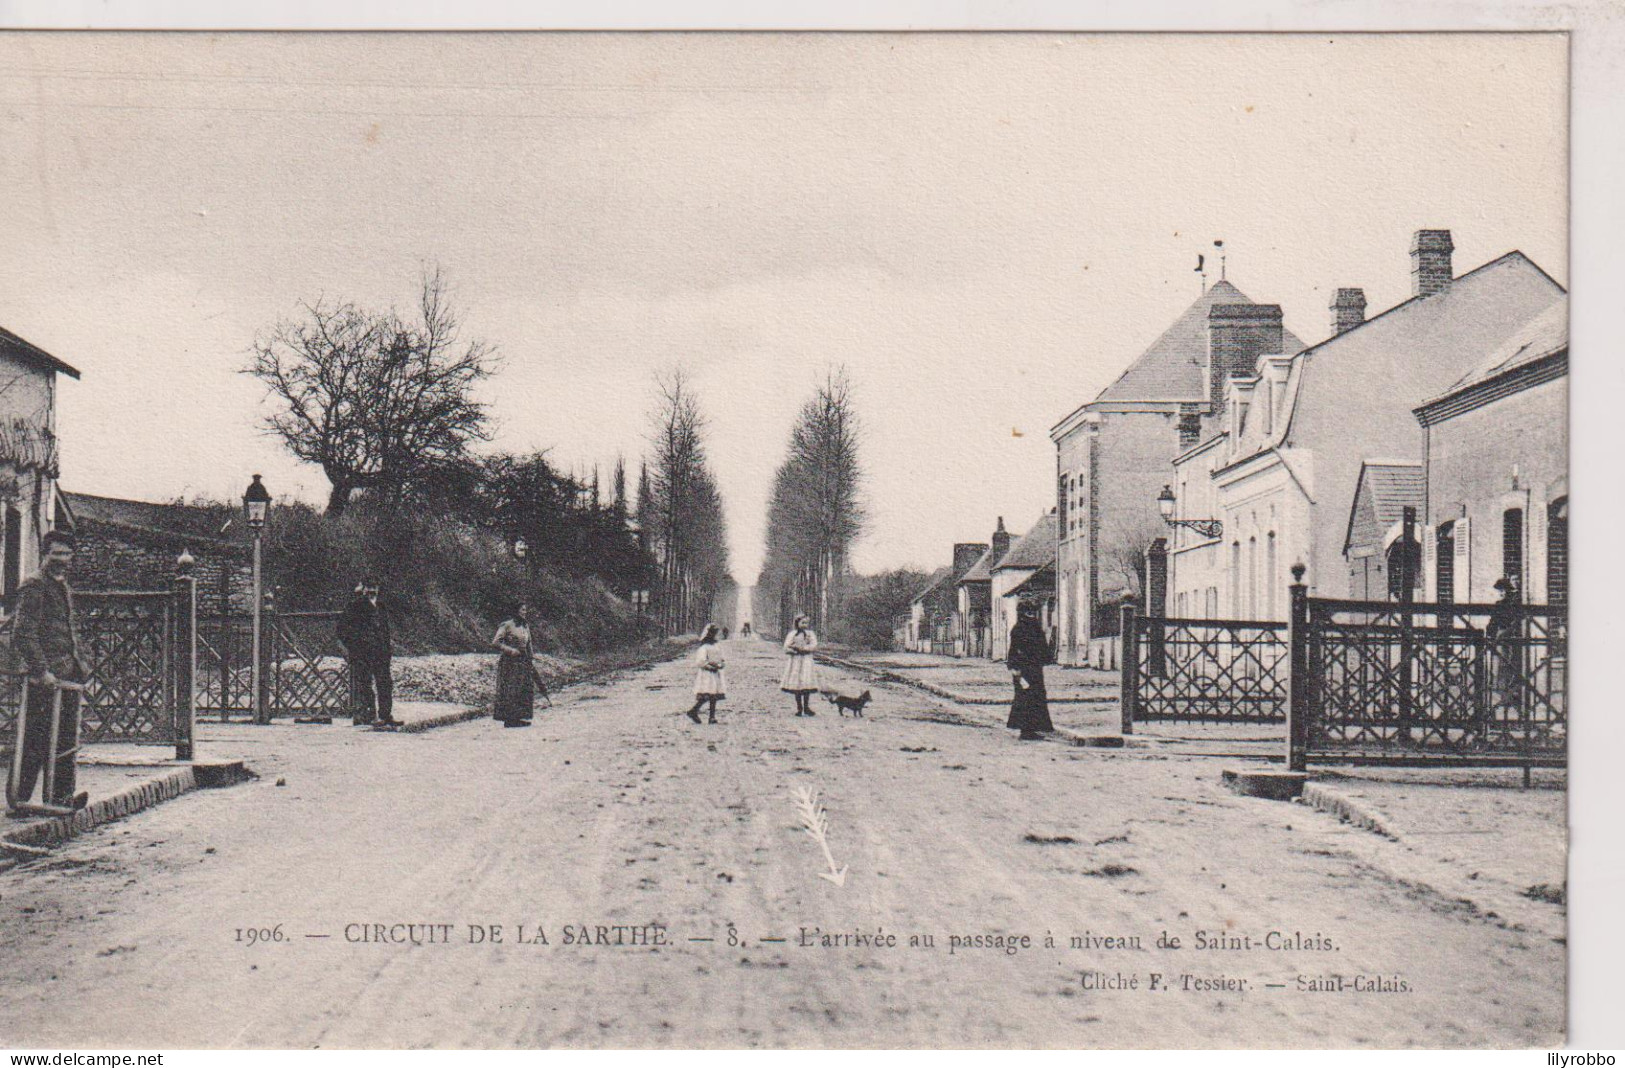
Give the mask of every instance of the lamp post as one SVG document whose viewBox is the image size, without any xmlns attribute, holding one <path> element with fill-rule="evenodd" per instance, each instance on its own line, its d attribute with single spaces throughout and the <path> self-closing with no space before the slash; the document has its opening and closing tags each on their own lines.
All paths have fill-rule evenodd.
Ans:
<svg viewBox="0 0 1625 1068">
<path fill-rule="evenodd" d="M 1186 526 L 1206 538 L 1222 538 L 1223 526 L 1222 520 L 1212 519 L 1178 519 L 1173 517 L 1177 498 L 1169 485 L 1165 485 L 1157 498 L 1159 511 L 1165 523 L 1171 527 Z"/>
<path fill-rule="evenodd" d="M 263 604 L 262 581 L 262 537 L 271 497 L 261 480 L 261 475 L 255 474 L 243 497 L 246 520 L 252 534 L 252 567 L 253 583 L 251 677 L 254 722 L 261 724 L 268 722 L 263 693 L 262 664 L 262 618 Z"/>
<path fill-rule="evenodd" d="M 195 758 L 196 682 L 196 581 L 194 573 L 195 557 L 184 547 L 176 562 L 176 576 L 173 586 L 175 617 L 176 706 L 174 710 L 175 754 L 176 761 L 191 761 Z"/>
</svg>

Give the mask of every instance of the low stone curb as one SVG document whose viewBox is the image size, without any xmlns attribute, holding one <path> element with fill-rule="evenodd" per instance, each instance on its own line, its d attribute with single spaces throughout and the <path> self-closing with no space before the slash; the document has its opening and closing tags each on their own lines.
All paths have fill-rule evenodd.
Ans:
<svg viewBox="0 0 1625 1068">
<path fill-rule="evenodd" d="M 547 680 L 549 691 L 555 693 L 575 685 L 618 672 L 673 660 L 687 652 L 688 646 L 659 650 L 653 653 L 623 662 L 590 668 L 578 673 L 566 673 Z M 405 723 L 398 727 L 374 727 L 380 733 L 418 733 L 437 728 L 459 724 L 490 717 L 492 709 L 488 706 L 433 716 Z"/>
<path fill-rule="evenodd" d="M 1373 806 L 1346 795 L 1320 782 L 1310 781 L 1305 784 L 1301 796 L 1302 802 L 1322 812 L 1334 815 L 1355 826 L 1396 841 L 1403 840 L 1389 817 Z"/>
<path fill-rule="evenodd" d="M 251 778 L 252 774 L 241 761 L 191 764 L 177 767 L 159 777 L 97 800 L 75 813 L 46 819 L 0 838 L 0 851 L 7 845 L 30 847 L 57 845 L 95 828 L 137 813 L 196 789 L 224 787 Z M 25 848 L 22 852 L 32 852 L 33 848 Z"/>
<path fill-rule="evenodd" d="M 1358 842 L 1349 842 L 1346 847 L 1357 858 L 1407 885 L 1437 894 L 1444 899 L 1468 907 L 1484 919 L 1514 929 L 1536 932 L 1557 939 L 1566 938 L 1566 908 L 1532 901 L 1516 887 L 1492 878 L 1482 879 L 1445 860 L 1428 856 L 1409 836 L 1400 831 L 1393 819 L 1376 807 L 1319 782 L 1306 783 L 1300 802 L 1372 834 Z"/>
<path fill-rule="evenodd" d="M 374 726 L 373 731 L 381 733 L 399 733 L 403 734 L 418 733 L 441 727 L 453 725 L 487 717 L 491 714 L 488 708 L 474 708 L 452 713 L 446 713 L 404 723 L 397 727 L 382 727 Z"/>
</svg>

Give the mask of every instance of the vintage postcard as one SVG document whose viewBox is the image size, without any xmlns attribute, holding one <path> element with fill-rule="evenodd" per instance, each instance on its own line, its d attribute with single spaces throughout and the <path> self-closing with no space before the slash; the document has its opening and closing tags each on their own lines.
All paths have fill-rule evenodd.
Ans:
<svg viewBox="0 0 1625 1068">
<path fill-rule="evenodd" d="M 1567 1034 L 1569 36 L 1553 32 L 1395 34 L 783 33 L 139 33 L 0 32 L 0 583 L 0 739 L 8 810 L 0 834 L 0 1044 L 15 1049 L 1561 1047 Z"/>
</svg>

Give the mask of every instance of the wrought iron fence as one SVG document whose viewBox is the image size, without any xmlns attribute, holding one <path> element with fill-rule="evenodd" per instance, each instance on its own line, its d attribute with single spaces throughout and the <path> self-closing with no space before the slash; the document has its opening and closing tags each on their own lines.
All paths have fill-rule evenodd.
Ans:
<svg viewBox="0 0 1625 1068">
<path fill-rule="evenodd" d="M 1278 622 L 1171 618 L 1139 615 L 1132 604 L 1122 608 L 1122 730 L 1130 734 L 1135 722 L 1279 723 L 1285 721 L 1287 694 L 1287 657 L 1286 624 Z"/>
<path fill-rule="evenodd" d="M 1566 763 L 1567 685 L 1567 613 L 1562 606 L 1405 603 L 1312 599 L 1294 586 L 1293 675 L 1302 679 L 1292 695 L 1293 724 L 1289 734 L 1289 762 L 1298 769 L 1312 762 L 1407 763 L 1461 763 L 1514 766 L 1561 766 Z"/>
<path fill-rule="evenodd" d="M 270 664 L 270 707 L 273 715 L 350 715 L 352 708 L 350 672 L 336 636 L 336 625 L 341 612 L 279 612 L 269 618 Z"/>
<path fill-rule="evenodd" d="M 253 716 L 252 619 L 246 615 L 200 617 L 198 622 L 197 645 L 198 668 L 196 681 L 198 714 L 224 720 L 237 716 Z"/>
<path fill-rule="evenodd" d="M 141 592 L 89 592 L 75 595 L 80 652 L 88 674 L 81 709 L 81 741 L 87 743 L 119 741 L 174 744 L 177 697 L 176 629 L 178 610 L 176 595 L 171 591 Z"/>
<path fill-rule="evenodd" d="M 87 671 L 87 684 L 81 700 L 80 735 L 81 743 L 122 742 L 177 744 L 183 731 L 189 734 L 189 724 L 178 725 L 184 652 L 183 601 L 175 591 L 83 591 L 73 594 L 80 653 Z M 23 689 L 23 665 L 12 650 L 0 676 L 0 746 L 11 745 Z M 7 620 L 1 638 L 9 651 L 11 620 Z"/>
<path fill-rule="evenodd" d="M 262 617 L 262 672 L 267 712 L 273 716 L 302 715 L 349 715 L 351 707 L 349 671 L 335 634 L 339 612 L 267 612 Z M 252 717 L 254 711 L 252 617 L 246 614 L 204 617 L 199 622 L 198 712 L 224 720 Z"/>
</svg>

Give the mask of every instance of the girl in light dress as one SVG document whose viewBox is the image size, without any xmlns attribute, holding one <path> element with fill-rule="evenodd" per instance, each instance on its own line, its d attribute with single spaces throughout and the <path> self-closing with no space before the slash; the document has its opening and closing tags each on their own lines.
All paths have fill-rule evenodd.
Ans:
<svg viewBox="0 0 1625 1068">
<path fill-rule="evenodd" d="M 717 723 L 716 711 L 718 702 L 726 695 L 725 661 L 717 644 L 719 628 L 714 624 L 707 624 L 695 655 L 696 677 L 694 690 L 695 702 L 686 714 L 696 724 L 701 723 L 699 712 L 701 708 L 708 705 L 709 724 Z"/>
<path fill-rule="evenodd" d="M 786 636 L 783 646 L 787 659 L 781 682 L 781 689 L 794 697 L 797 716 L 814 716 L 810 703 L 812 695 L 819 691 L 818 670 L 812 653 L 818 646 L 817 637 L 810 628 L 810 618 L 804 615 L 797 615 L 791 632 Z"/>
</svg>

